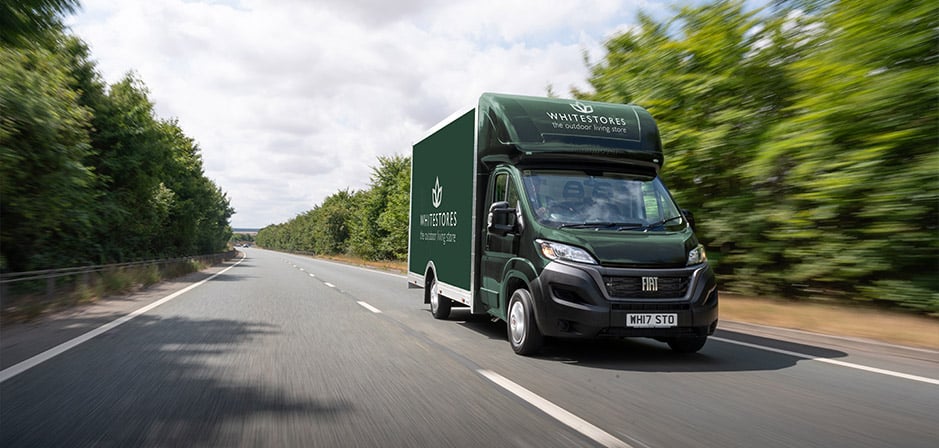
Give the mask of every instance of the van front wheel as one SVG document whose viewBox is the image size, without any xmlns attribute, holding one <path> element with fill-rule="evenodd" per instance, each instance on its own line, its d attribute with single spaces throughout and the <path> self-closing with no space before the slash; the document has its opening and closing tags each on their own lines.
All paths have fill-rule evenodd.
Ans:
<svg viewBox="0 0 939 448">
<path fill-rule="evenodd" d="M 543 336 L 537 327 L 534 317 L 532 306 L 532 299 L 530 293 L 524 289 L 518 289 L 513 294 L 509 303 L 507 328 L 508 338 L 514 351 L 520 355 L 529 355 L 538 352 L 543 344 Z"/>
<path fill-rule="evenodd" d="M 691 337 L 678 337 L 667 339 L 666 342 L 672 350 L 678 353 L 694 353 L 700 350 L 705 344 L 707 340 L 707 336 L 693 336 Z"/>
</svg>

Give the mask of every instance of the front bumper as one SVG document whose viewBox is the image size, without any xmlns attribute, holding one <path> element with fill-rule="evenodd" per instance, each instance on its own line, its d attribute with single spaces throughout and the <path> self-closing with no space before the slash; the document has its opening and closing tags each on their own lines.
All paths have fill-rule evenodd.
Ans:
<svg viewBox="0 0 939 448">
<path fill-rule="evenodd" d="M 718 319 L 718 293 L 715 276 L 707 263 L 686 268 L 656 269 L 612 268 L 551 262 L 532 285 L 534 314 L 539 328 L 544 335 L 558 337 L 587 338 L 608 336 L 666 338 L 680 336 L 705 336 L 715 332 Z M 673 313 L 677 315 L 677 325 L 669 328 L 631 328 L 626 325 L 627 313 Z M 656 278 L 656 283 L 669 285 L 666 291 L 651 292 L 629 287 L 644 278 Z"/>
</svg>

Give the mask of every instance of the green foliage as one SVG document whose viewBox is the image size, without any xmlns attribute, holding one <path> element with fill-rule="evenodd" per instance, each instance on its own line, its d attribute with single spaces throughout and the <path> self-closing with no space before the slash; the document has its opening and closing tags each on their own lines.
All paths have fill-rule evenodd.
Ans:
<svg viewBox="0 0 939 448">
<path fill-rule="evenodd" d="M 396 167 L 397 172 L 387 196 L 387 204 L 384 211 L 379 215 L 378 221 L 379 227 L 387 233 L 381 244 L 382 250 L 391 255 L 390 259 L 401 260 L 406 260 L 408 252 L 408 240 L 410 201 L 410 160 L 408 158 L 401 161 L 404 165 Z"/>
<path fill-rule="evenodd" d="M 126 261 L 134 259 L 221 252 L 232 234 L 228 222 L 233 212 L 225 193 L 204 176 L 198 145 L 183 133 L 176 122 L 157 119 L 145 85 L 132 74 L 106 89 L 83 42 L 54 29 L 20 47 L 0 44 L 0 264 L 3 271 L 18 271 Z"/>
<path fill-rule="evenodd" d="M 349 222 L 352 218 L 355 209 L 354 194 L 348 190 L 341 190 L 326 198 L 321 205 L 313 209 L 314 216 L 312 229 L 313 247 L 314 252 L 326 254 L 339 254 L 347 252 L 347 241 L 349 237 Z"/>
<path fill-rule="evenodd" d="M 357 192 L 341 190 L 325 199 L 323 203 L 283 224 L 272 225 L 260 230 L 256 239 L 257 244 L 271 249 L 329 254 L 343 254 L 347 253 L 371 260 L 403 260 L 407 257 L 408 242 L 407 237 L 410 187 L 410 157 L 397 156 L 379 157 L 379 166 L 373 168 L 370 189 Z"/>
<path fill-rule="evenodd" d="M 661 24 L 643 16 L 640 28 L 609 40 L 607 58 L 592 70 L 593 93 L 574 92 L 578 97 L 643 105 L 659 120 L 667 153 L 664 174 L 681 205 L 697 212 L 701 229 L 698 236 L 714 249 L 723 249 L 718 267 L 723 282 L 732 289 L 750 292 L 798 295 L 809 289 L 844 293 L 862 300 L 886 301 L 939 313 L 939 150 L 939 78 L 935 64 L 939 57 L 939 5 L 928 1 L 788 1 L 772 11 L 746 12 L 741 1 L 717 1 L 696 7 L 683 7 L 674 19 Z"/>
<path fill-rule="evenodd" d="M 157 265 L 149 265 L 149 266 L 138 268 L 135 272 L 135 278 L 136 282 L 144 287 L 150 286 L 159 282 L 162 278 L 160 270 Z"/>
<path fill-rule="evenodd" d="M 0 46 L 0 180 L 0 215 L 3 219 L 0 237 L 5 270 L 20 270 L 49 265 L 59 259 L 72 262 L 81 257 L 81 244 L 91 234 L 94 214 L 89 212 L 95 198 L 93 171 L 82 162 L 92 154 L 89 138 L 91 111 L 78 103 L 78 93 L 68 88 L 69 74 L 63 67 L 67 65 L 66 59 L 47 49 L 31 49 L 15 50 Z"/>
<path fill-rule="evenodd" d="M 401 195 L 408 199 L 410 180 L 410 158 L 396 155 L 391 157 L 379 157 L 379 167 L 373 167 L 370 189 L 361 194 L 354 218 L 351 222 L 349 248 L 352 253 L 370 260 L 389 260 L 406 258 L 407 246 L 408 200 L 402 200 Z M 399 210 L 391 209 L 392 200 Z"/>
<path fill-rule="evenodd" d="M 245 233 L 233 233 L 232 238 L 231 236 L 230 242 L 234 244 L 250 243 L 255 241 L 255 236 L 251 234 Z"/>
<path fill-rule="evenodd" d="M 164 217 L 164 225 L 156 231 L 155 236 L 162 244 L 164 253 L 173 255 L 180 254 L 209 253 L 218 252 L 224 249 L 230 231 L 228 221 L 233 212 L 225 195 L 214 183 L 203 175 L 202 162 L 198 146 L 193 140 L 185 135 L 175 120 L 159 122 L 163 144 L 170 155 L 163 169 L 163 177 L 167 183 L 166 187 L 161 183 L 158 188 L 166 188 L 173 193 L 165 213 L 157 214 Z M 161 196 L 156 195 L 153 204 L 158 203 Z"/>
<path fill-rule="evenodd" d="M 0 3 L 0 45 L 5 47 L 22 46 L 28 46 L 33 42 L 48 39 L 53 32 L 62 28 L 60 16 L 67 13 L 74 13 L 79 7 L 79 0 L 5 0 Z"/>
<path fill-rule="evenodd" d="M 109 271 L 102 274 L 102 282 L 105 290 L 115 293 L 122 293 L 130 290 L 134 283 L 134 274 L 122 269 L 121 270 Z"/>
</svg>

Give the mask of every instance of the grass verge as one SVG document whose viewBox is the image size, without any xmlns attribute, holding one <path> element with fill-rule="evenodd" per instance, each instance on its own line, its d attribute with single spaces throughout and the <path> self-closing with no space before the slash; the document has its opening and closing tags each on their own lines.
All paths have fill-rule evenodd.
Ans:
<svg viewBox="0 0 939 448">
<path fill-rule="evenodd" d="M 104 297 L 131 293 L 148 287 L 161 281 L 174 278 L 206 268 L 209 264 L 193 259 L 159 265 L 155 264 L 120 268 L 108 271 L 90 273 L 86 278 L 79 275 L 63 278 L 57 281 L 51 297 L 46 291 L 45 280 L 23 285 L 10 293 L 8 297 L 4 297 L 0 318 L 1 323 L 28 322 L 37 318 L 46 313 L 92 302 Z"/>
<path fill-rule="evenodd" d="M 729 294 L 720 294 L 720 319 L 808 331 L 839 336 L 869 339 L 888 343 L 934 349 L 939 349 L 939 319 L 909 313 L 841 303 L 792 301 L 763 297 L 752 297 Z"/>
</svg>

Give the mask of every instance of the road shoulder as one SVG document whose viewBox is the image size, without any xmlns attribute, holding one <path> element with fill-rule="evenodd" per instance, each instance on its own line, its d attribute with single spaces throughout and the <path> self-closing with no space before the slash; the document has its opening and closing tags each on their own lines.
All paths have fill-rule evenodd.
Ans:
<svg viewBox="0 0 939 448">
<path fill-rule="evenodd" d="M 104 325 L 200 281 L 204 280 L 236 263 L 241 258 L 235 258 L 199 271 L 172 279 L 160 282 L 130 294 L 111 296 L 88 303 L 50 313 L 29 322 L 4 324 L 0 329 L 0 369 L 5 369 L 22 361 Z"/>
</svg>

